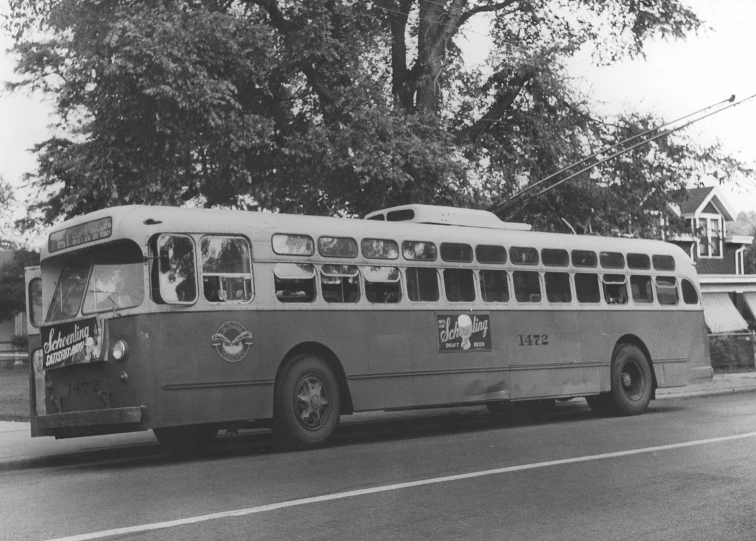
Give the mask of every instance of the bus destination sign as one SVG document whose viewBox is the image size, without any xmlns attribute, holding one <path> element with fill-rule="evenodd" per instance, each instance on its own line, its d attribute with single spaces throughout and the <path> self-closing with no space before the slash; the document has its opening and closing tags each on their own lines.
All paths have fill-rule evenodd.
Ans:
<svg viewBox="0 0 756 541">
<path fill-rule="evenodd" d="M 93 362 L 99 360 L 101 350 L 99 326 L 95 317 L 84 320 L 41 327 L 41 334 L 43 341 L 43 368 L 47 370 L 73 364 Z"/>
<path fill-rule="evenodd" d="M 50 253 L 110 237 L 112 233 L 112 217 L 107 217 L 74 226 L 50 234 L 48 244 L 48 250 Z"/>
<path fill-rule="evenodd" d="M 463 313 L 465 314 L 436 314 L 437 320 L 438 344 L 439 352 L 467 352 L 492 351 L 492 344 L 488 314 Z"/>
</svg>

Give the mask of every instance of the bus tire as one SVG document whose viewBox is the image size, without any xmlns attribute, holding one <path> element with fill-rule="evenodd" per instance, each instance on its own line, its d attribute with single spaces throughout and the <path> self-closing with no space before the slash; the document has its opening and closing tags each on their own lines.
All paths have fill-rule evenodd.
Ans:
<svg viewBox="0 0 756 541">
<path fill-rule="evenodd" d="M 183 456 L 190 456 L 200 454 L 208 450 L 214 443 L 218 430 L 214 427 L 206 425 L 192 425 L 186 426 L 159 428 L 153 429 L 153 433 L 163 448 L 172 454 Z"/>
<path fill-rule="evenodd" d="M 338 382 L 333 372 L 326 362 L 318 356 L 310 354 L 300 354 L 289 360 L 280 375 L 276 385 L 274 401 L 274 429 L 277 435 L 287 446 L 302 449 L 314 447 L 325 443 L 337 426 L 340 414 L 340 398 Z"/>
<path fill-rule="evenodd" d="M 615 414 L 627 416 L 641 414 L 646 410 L 653 394 L 653 381 L 651 368 L 648 358 L 637 346 L 627 343 L 616 346 L 611 365 L 611 394 L 613 410 Z"/>
</svg>

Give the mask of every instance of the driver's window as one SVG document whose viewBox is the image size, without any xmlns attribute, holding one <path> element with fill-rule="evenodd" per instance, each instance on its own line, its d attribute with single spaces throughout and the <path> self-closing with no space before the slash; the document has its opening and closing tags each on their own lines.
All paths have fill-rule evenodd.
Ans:
<svg viewBox="0 0 756 541">
<path fill-rule="evenodd" d="M 160 300 L 165 303 L 176 304 L 190 304 L 195 302 L 197 298 L 197 288 L 194 247 L 194 243 L 190 236 L 172 234 L 170 235 L 162 235 L 158 238 L 157 245 L 158 258 L 157 271 Z"/>
</svg>

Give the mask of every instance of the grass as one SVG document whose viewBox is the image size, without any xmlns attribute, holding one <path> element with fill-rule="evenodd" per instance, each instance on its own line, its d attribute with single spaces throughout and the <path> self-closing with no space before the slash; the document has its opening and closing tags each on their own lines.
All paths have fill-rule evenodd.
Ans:
<svg viewBox="0 0 756 541">
<path fill-rule="evenodd" d="M 16 366 L 4 362 L 0 364 L 0 421 L 29 421 L 29 412 L 30 408 L 29 395 L 29 387 L 28 364 Z"/>
</svg>

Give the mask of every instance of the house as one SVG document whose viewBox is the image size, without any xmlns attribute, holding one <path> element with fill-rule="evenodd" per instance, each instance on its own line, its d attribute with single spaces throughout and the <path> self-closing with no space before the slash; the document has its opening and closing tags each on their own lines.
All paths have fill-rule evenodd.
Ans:
<svg viewBox="0 0 756 541">
<path fill-rule="evenodd" d="M 686 233 L 665 239 L 684 249 L 694 261 L 699 275 L 705 320 L 711 337 L 720 337 L 748 332 L 756 323 L 756 275 L 744 273 L 744 253 L 754 240 L 753 236 L 731 234 L 727 229 L 727 221 L 735 221 L 735 211 L 717 186 L 689 189 L 687 200 L 674 210 L 687 224 Z"/>
</svg>

